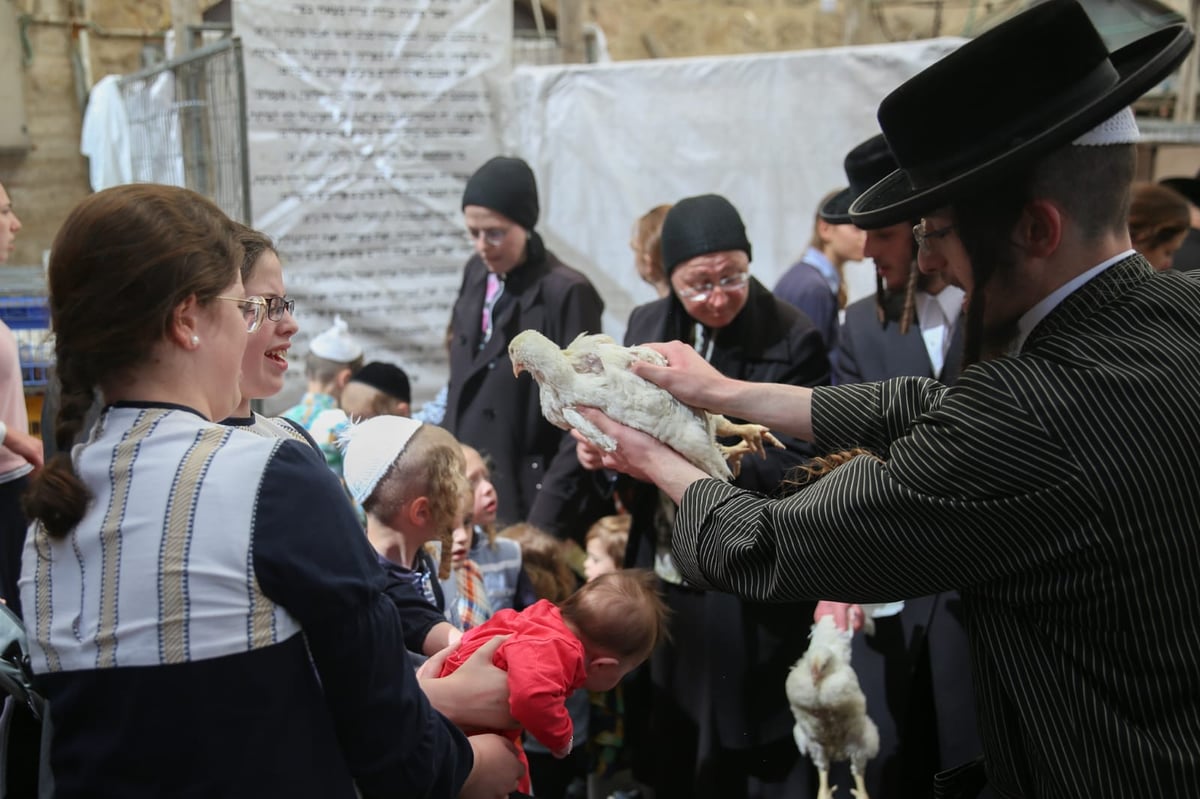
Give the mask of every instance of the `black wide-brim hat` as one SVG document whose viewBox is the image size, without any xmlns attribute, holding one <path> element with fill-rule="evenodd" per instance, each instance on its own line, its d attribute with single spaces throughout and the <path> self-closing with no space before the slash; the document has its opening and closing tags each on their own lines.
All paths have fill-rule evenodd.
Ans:
<svg viewBox="0 0 1200 799">
<path fill-rule="evenodd" d="M 868 189 L 885 178 L 899 167 L 882 134 L 878 134 L 853 148 L 844 158 L 844 170 L 850 185 L 827 201 L 819 211 L 819 215 L 825 222 L 836 225 L 853 223 L 849 211 L 853 201 Z"/>
<path fill-rule="evenodd" d="M 1025 11 L 966 44 L 908 80 L 883 100 L 878 111 L 880 126 L 900 168 L 852 202 L 850 216 L 858 227 L 877 228 L 912 219 L 978 190 L 1074 140 L 1117 113 L 1167 76 L 1186 57 L 1194 36 L 1183 23 L 1166 27 L 1110 54 L 1081 6 L 1074 0 L 1048 0 Z"/>
</svg>

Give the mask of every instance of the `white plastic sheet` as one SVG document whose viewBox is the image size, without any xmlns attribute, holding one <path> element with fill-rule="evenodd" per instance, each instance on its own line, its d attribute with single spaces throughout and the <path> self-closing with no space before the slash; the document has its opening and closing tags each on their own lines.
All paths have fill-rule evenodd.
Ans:
<svg viewBox="0 0 1200 799">
<path fill-rule="evenodd" d="M 636 274 L 628 241 L 636 218 L 657 204 L 711 191 L 728 197 L 742 214 L 753 250 L 752 273 L 768 287 L 802 254 L 810 237 L 817 201 L 828 191 L 846 184 L 842 163 L 847 150 L 878 132 L 875 114 L 880 100 L 899 84 L 961 44 L 960 39 L 939 39 L 900 44 L 838 48 L 763 55 L 626 62 L 589 66 L 520 67 L 514 72 L 504 134 L 510 148 L 533 164 L 541 191 L 543 236 L 560 257 L 590 275 L 607 302 L 605 329 L 620 336 L 631 307 L 655 296 Z M 874 291 L 874 270 L 866 265 L 852 270 L 852 294 L 859 296 Z"/>
</svg>

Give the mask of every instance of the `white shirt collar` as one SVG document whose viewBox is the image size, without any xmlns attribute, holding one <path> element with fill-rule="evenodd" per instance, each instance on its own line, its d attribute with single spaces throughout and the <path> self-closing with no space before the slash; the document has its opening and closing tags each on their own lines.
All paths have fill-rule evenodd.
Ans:
<svg viewBox="0 0 1200 799">
<path fill-rule="evenodd" d="M 947 285 L 937 294 L 932 296 L 939 305 L 945 318 L 952 327 L 961 314 L 965 292 L 957 286 Z"/>
<path fill-rule="evenodd" d="M 1012 351 L 1019 352 L 1027 338 L 1034 328 L 1071 294 L 1095 277 L 1118 262 L 1135 254 L 1134 249 L 1129 249 L 1110 258 L 1072 279 L 1038 302 L 1018 320 L 1018 335 Z"/>
</svg>

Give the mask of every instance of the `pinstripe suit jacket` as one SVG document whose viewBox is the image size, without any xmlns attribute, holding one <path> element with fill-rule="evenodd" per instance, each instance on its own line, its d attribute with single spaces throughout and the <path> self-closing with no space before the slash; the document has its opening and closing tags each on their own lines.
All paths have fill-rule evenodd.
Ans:
<svg viewBox="0 0 1200 799">
<path fill-rule="evenodd" d="M 880 601 L 959 588 L 964 598 L 989 779 L 1000 795 L 1030 797 L 1200 796 L 1200 516 L 1200 416 L 1182 412 L 1200 392 L 1200 273 L 1155 273 L 1139 255 L 1112 266 L 1068 297 L 1035 328 L 1019 355 L 970 366 L 952 390 L 922 377 L 814 390 L 813 431 L 821 448 L 863 443 L 886 454 L 886 463 L 860 456 L 799 494 L 776 503 L 716 481 L 698 481 L 684 495 L 673 540 L 675 561 L 689 580 L 765 600 L 825 596 L 846 601 Z"/>
</svg>

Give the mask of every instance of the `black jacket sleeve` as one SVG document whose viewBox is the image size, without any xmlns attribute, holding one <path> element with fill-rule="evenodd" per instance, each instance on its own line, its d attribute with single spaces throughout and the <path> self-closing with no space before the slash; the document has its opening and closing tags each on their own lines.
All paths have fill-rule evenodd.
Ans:
<svg viewBox="0 0 1200 799">
<path fill-rule="evenodd" d="M 299 442 L 283 441 L 262 481 L 253 537 L 254 571 L 265 595 L 290 612 L 302 626 L 346 762 L 364 796 L 444 797 L 457 795 L 474 762 L 468 741 L 452 724 L 431 707 L 418 684 L 406 652 L 402 624 L 395 604 L 385 592 L 386 579 L 333 473 L 315 464 Z"/>
</svg>

